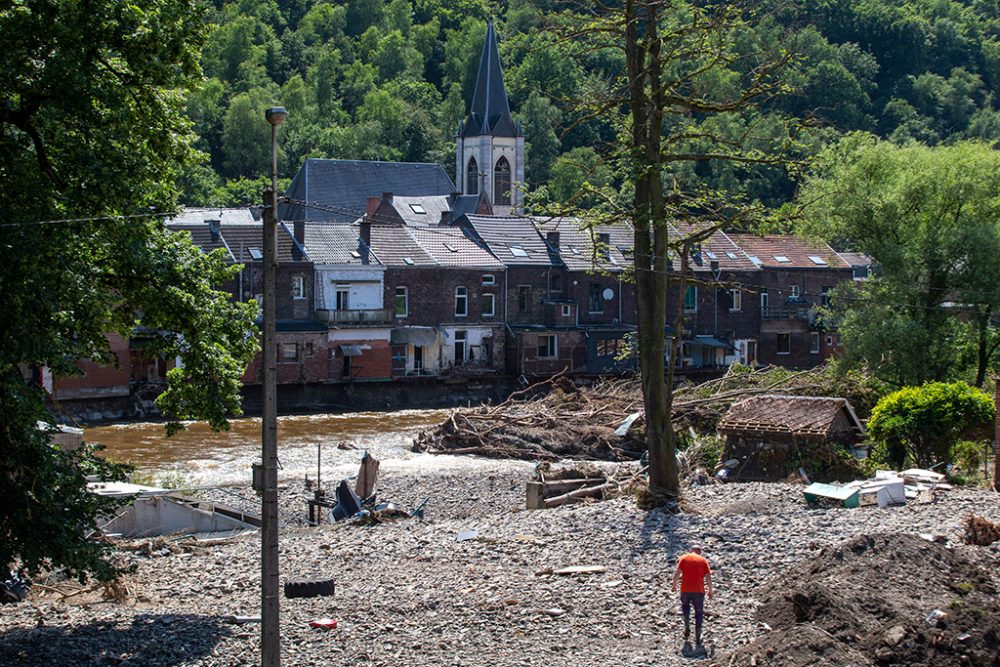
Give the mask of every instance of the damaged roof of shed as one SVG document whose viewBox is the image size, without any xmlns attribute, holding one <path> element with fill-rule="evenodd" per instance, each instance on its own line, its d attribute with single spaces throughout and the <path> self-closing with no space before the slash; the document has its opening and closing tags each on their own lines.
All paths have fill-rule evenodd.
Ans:
<svg viewBox="0 0 1000 667">
<path fill-rule="evenodd" d="M 864 426 L 846 399 L 837 397 L 810 397 L 779 395 L 762 395 L 748 398 L 732 405 L 719 424 L 719 432 L 735 432 L 748 431 L 760 433 L 777 433 L 797 435 L 829 436 L 839 413 L 845 411 L 852 426 L 861 434 L 865 433 Z"/>
</svg>

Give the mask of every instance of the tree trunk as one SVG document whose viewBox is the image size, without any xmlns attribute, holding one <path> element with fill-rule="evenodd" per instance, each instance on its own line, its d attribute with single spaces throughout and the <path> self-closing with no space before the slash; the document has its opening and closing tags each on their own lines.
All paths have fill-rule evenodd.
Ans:
<svg viewBox="0 0 1000 667">
<path fill-rule="evenodd" d="M 987 305 L 984 313 L 979 313 L 977 317 L 978 333 L 978 350 L 976 386 L 982 390 L 985 382 L 990 352 L 988 348 L 988 331 L 992 307 Z"/>
</svg>

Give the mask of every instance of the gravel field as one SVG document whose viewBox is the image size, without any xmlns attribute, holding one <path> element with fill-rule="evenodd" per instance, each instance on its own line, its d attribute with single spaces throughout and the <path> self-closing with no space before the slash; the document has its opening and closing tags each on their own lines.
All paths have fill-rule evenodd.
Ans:
<svg viewBox="0 0 1000 667">
<path fill-rule="evenodd" d="M 337 588 L 335 597 L 282 600 L 282 661 L 284 665 L 362 666 L 566 666 L 681 665 L 692 661 L 679 655 L 681 622 L 677 600 L 669 591 L 674 559 L 694 542 L 702 544 L 715 572 L 716 597 L 707 604 L 706 642 L 723 665 L 728 652 L 768 632 L 754 614 L 767 594 L 782 585 L 781 574 L 825 548 L 866 533 L 940 534 L 959 553 L 998 572 L 1000 545 L 973 548 L 960 543 L 961 523 L 969 511 L 1000 523 L 1000 494 L 963 487 L 940 494 L 936 503 L 881 509 L 807 509 L 799 485 L 750 483 L 693 487 L 687 492 L 685 514 L 640 511 L 631 497 L 538 511 L 524 511 L 524 485 L 533 470 L 532 463 L 445 457 L 441 466 L 384 461 L 376 490 L 380 497 L 411 507 L 429 497 L 426 520 L 400 520 L 373 525 L 339 524 L 316 528 L 288 527 L 281 534 L 281 570 L 286 578 L 334 577 Z M 0 665 L 259 665 L 259 625 L 226 624 L 225 616 L 258 614 L 259 538 L 251 535 L 212 545 L 125 554 L 137 568 L 130 580 L 135 593 L 123 602 L 91 600 L 73 605 L 36 589 L 28 603 L 0 607 Z M 306 493 L 300 480 L 286 480 L 281 496 L 285 515 L 304 515 Z M 558 576 L 550 570 L 572 565 L 602 565 L 608 569 L 600 574 Z M 334 617 L 339 627 L 329 630 L 310 628 L 309 620 Z M 479 531 L 476 539 L 458 542 L 456 535 L 467 528 Z M 915 604 L 914 615 L 930 612 Z"/>
</svg>

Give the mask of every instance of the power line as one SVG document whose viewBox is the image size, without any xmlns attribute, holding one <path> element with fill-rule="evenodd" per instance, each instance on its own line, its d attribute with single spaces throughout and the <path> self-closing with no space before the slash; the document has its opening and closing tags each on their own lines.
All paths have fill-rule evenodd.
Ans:
<svg viewBox="0 0 1000 667">
<path fill-rule="evenodd" d="M 44 220 L 0 223 L 0 228 L 37 226 L 67 224 L 76 224 L 96 222 L 116 221 L 129 219 L 142 218 L 161 218 L 177 216 L 181 211 L 155 213 L 151 212 L 135 214 L 128 214 L 74 218 Z"/>
</svg>

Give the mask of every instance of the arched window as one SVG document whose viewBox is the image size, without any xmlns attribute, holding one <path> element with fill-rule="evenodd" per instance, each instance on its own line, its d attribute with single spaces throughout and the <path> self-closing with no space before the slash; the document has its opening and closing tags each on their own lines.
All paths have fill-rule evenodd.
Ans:
<svg viewBox="0 0 1000 667">
<path fill-rule="evenodd" d="M 497 204 L 502 205 L 511 205 L 511 172 L 509 163 L 505 157 L 500 157 L 494 169 L 494 199 Z"/>
<path fill-rule="evenodd" d="M 467 167 L 466 177 L 467 181 L 466 194 L 478 194 L 478 180 L 479 182 L 478 166 L 474 157 L 470 157 Z"/>
</svg>

